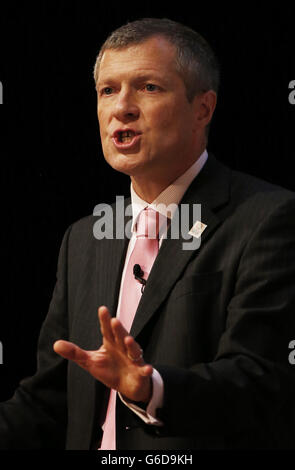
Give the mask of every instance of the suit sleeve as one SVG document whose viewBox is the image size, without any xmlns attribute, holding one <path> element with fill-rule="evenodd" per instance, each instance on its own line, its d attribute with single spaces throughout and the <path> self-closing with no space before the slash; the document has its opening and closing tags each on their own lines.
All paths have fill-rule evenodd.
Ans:
<svg viewBox="0 0 295 470">
<path fill-rule="evenodd" d="M 234 292 L 228 304 L 226 327 L 220 339 L 217 354 L 212 362 L 195 364 L 190 370 L 154 364 L 164 380 L 164 404 L 162 409 L 158 410 L 158 416 L 166 426 L 157 430 L 158 435 L 181 435 L 250 433 L 255 429 L 285 430 L 287 434 L 295 420 L 294 405 L 292 401 L 295 389 L 295 367 L 288 363 L 289 343 L 295 336 L 295 201 L 293 199 L 283 203 L 269 215 L 258 223 L 241 254 L 235 282 Z"/>
<path fill-rule="evenodd" d="M 70 226 L 64 236 L 59 255 L 57 274 L 57 280 L 50 305 L 48 314 L 42 326 L 38 342 L 37 371 L 35 375 L 22 381 L 11 399 L 0 404 L 0 449 L 64 449 L 67 418 L 66 391 L 67 361 L 58 356 L 53 350 L 53 344 L 58 339 L 68 337 L 67 301 L 67 262 L 68 240 L 71 229 Z"/>
</svg>

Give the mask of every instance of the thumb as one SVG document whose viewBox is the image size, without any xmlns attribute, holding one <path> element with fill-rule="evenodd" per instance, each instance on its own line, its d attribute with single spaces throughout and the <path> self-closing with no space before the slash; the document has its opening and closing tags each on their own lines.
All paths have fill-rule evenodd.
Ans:
<svg viewBox="0 0 295 470">
<path fill-rule="evenodd" d="M 153 371 L 153 367 L 151 365 L 147 364 L 144 365 L 144 366 L 140 368 L 140 373 L 142 376 L 146 376 L 147 377 L 152 375 Z"/>
<path fill-rule="evenodd" d="M 77 362 L 85 362 L 88 358 L 88 352 L 80 348 L 75 344 L 67 341 L 61 340 L 59 340 L 54 343 L 53 348 L 55 352 L 66 359 L 71 360 Z"/>
</svg>

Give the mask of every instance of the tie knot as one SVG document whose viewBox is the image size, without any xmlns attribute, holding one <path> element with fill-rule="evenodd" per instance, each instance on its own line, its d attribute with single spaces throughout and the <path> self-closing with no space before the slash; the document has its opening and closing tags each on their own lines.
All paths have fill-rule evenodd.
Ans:
<svg viewBox="0 0 295 470">
<path fill-rule="evenodd" d="M 163 216 L 158 212 L 151 208 L 145 208 L 140 214 L 137 222 L 136 235 L 137 238 L 146 238 L 153 239 L 158 238 L 160 225 L 163 221 L 164 216 Z"/>
</svg>

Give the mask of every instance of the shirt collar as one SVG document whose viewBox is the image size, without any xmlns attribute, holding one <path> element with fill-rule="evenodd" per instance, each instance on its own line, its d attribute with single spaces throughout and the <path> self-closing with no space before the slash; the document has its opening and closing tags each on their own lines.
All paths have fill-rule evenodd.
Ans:
<svg viewBox="0 0 295 470">
<path fill-rule="evenodd" d="M 141 211 L 148 206 L 168 217 L 172 219 L 174 211 L 191 183 L 201 170 L 206 162 L 208 157 L 208 153 L 206 148 L 199 158 L 179 177 L 159 194 L 154 201 L 150 204 L 139 197 L 133 188 L 132 181 L 130 186 L 132 209 L 132 222 L 131 231 L 134 232 L 134 227 Z M 175 206 L 173 211 L 173 205 L 170 212 L 165 210 L 166 207 L 174 204 Z"/>
</svg>

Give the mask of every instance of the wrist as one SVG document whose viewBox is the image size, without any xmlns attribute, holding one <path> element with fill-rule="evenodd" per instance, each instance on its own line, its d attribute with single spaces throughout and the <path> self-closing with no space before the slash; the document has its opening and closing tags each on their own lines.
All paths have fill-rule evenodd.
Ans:
<svg viewBox="0 0 295 470">
<path fill-rule="evenodd" d="M 130 398 L 123 394 L 121 394 L 123 398 L 127 401 L 135 404 L 140 407 L 145 409 L 146 407 L 149 403 L 152 397 L 153 391 L 153 382 L 150 376 L 148 379 L 145 383 L 143 387 L 141 387 L 140 399 Z"/>
</svg>

